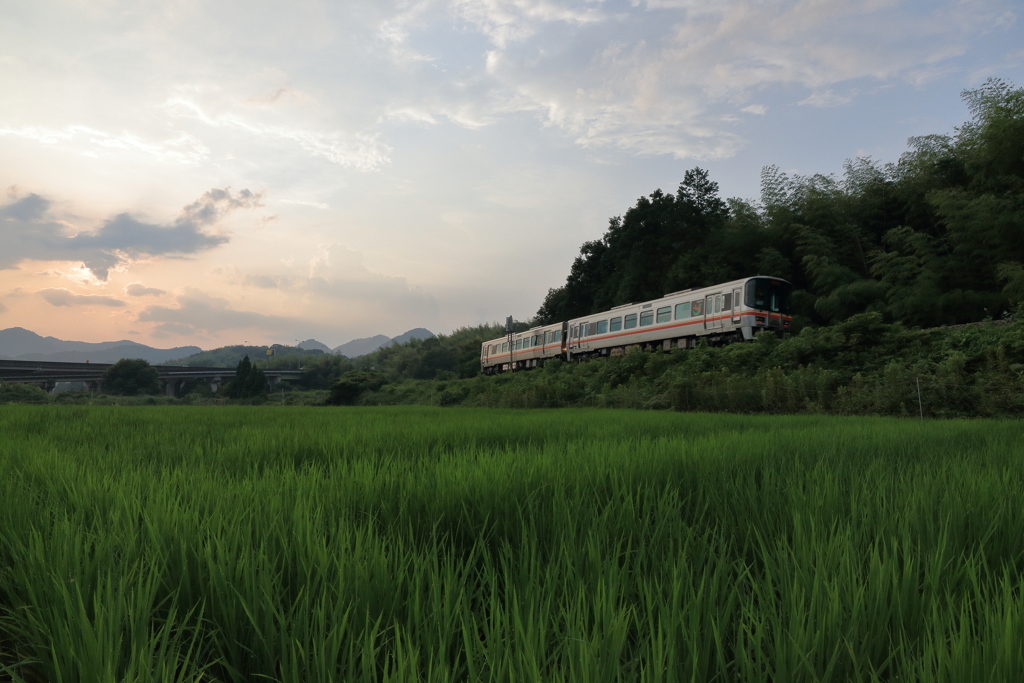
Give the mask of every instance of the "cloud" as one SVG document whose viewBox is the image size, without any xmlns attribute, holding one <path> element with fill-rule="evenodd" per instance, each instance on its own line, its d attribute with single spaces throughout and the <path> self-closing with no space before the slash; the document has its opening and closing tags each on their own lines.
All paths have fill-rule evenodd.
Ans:
<svg viewBox="0 0 1024 683">
<path fill-rule="evenodd" d="M 91 306 L 124 307 L 126 302 L 111 297 L 96 295 L 80 295 L 63 288 L 51 288 L 41 290 L 37 292 L 50 304 L 57 307 L 76 307 Z"/>
<path fill-rule="evenodd" d="M 188 133 L 180 132 L 173 137 L 156 142 L 148 141 L 134 134 L 126 132 L 117 135 L 83 125 L 70 125 L 63 128 L 51 128 L 35 126 L 9 127 L 0 127 L 0 136 L 11 136 L 35 141 L 45 145 L 52 146 L 80 141 L 84 142 L 84 147 L 80 148 L 88 157 L 104 156 L 115 150 L 138 152 L 153 157 L 159 161 L 180 164 L 193 164 L 205 161 L 209 158 L 210 151 L 203 143 Z"/>
<path fill-rule="evenodd" d="M 50 206 L 50 202 L 36 194 L 29 194 L 28 196 L 21 198 L 6 206 L 0 208 L 0 219 L 4 219 L 22 221 L 32 221 L 40 219 Z"/>
<path fill-rule="evenodd" d="M 139 283 L 134 283 L 129 285 L 124 289 L 129 296 L 137 297 L 148 296 L 160 296 L 166 292 L 162 290 L 155 288 L 146 287 Z"/>
<path fill-rule="evenodd" d="M 9 308 L 1 302 L 0 303 L 0 313 L 3 313 L 9 310 Z"/>
<path fill-rule="evenodd" d="M 171 117 L 195 120 L 214 128 L 225 128 L 243 132 L 253 138 L 271 141 L 282 141 L 298 146 L 310 154 L 327 159 L 332 163 L 362 171 L 373 171 L 390 162 L 391 148 L 380 140 L 379 134 L 369 131 L 350 133 L 337 131 L 320 132 L 298 127 L 258 123 L 236 114 L 229 113 L 210 115 L 198 104 L 183 96 L 170 98 L 163 107 Z"/>
<path fill-rule="evenodd" d="M 226 330 L 245 329 L 257 329 L 272 332 L 295 321 L 291 318 L 233 309 L 227 299 L 211 296 L 196 288 L 189 288 L 176 298 L 177 307 L 150 305 L 139 312 L 137 318 L 139 322 L 159 323 L 154 327 L 155 332 L 165 336 L 169 334 L 185 335 L 200 332 L 213 333 Z"/>
<path fill-rule="evenodd" d="M 251 209 L 263 206 L 263 193 L 254 193 L 245 188 L 236 195 L 231 195 L 230 188 L 220 189 L 215 188 L 208 191 L 196 201 L 184 207 L 181 216 L 177 219 L 176 224 L 189 224 L 199 226 L 211 225 L 231 211 L 240 208 Z"/>
<path fill-rule="evenodd" d="M 244 278 L 243 283 L 248 286 L 253 286 L 264 289 L 278 289 L 284 281 L 280 278 L 268 275 L 248 275 Z"/>
<path fill-rule="evenodd" d="M 165 338 L 173 336 L 186 336 L 193 335 L 197 332 L 196 328 L 190 325 L 181 323 L 164 323 L 154 326 L 152 336 L 158 338 Z"/>
<path fill-rule="evenodd" d="M 330 208 L 328 204 L 324 203 L 308 201 L 295 200 L 283 199 L 278 200 L 283 203 L 306 206 L 308 206 L 323 210 L 326 210 Z"/>
<path fill-rule="evenodd" d="M 551 0 L 454 0 L 445 12 L 490 42 L 480 73 L 457 69 L 458 76 L 433 75 L 434 65 L 418 67 L 425 84 L 414 96 L 391 102 L 384 115 L 389 121 L 431 125 L 439 115 L 468 128 L 489 125 L 504 116 L 530 112 L 586 148 L 616 148 L 631 154 L 671 154 L 680 158 L 711 159 L 729 157 L 749 143 L 735 129 L 739 112 L 761 115 L 768 107 L 750 102 L 772 89 L 791 101 L 818 107 L 847 106 L 872 88 L 897 83 L 918 84 L 923 74 L 943 71 L 1002 16 L 999 1 L 983 7 L 949 0 L 937 3 L 789 0 L 753 3 L 746 0 L 633 0 L 630 6 Z M 381 34 L 400 45 L 437 44 L 438 16 L 422 8 L 389 18 Z"/>
<path fill-rule="evenodd" d="M 33 193 L 0 207 L 0 235 L 4 248 L 0 253 L 0 269 L 11 269 L 24 260 L 80 260 L 99 280 L 106 280 L 111 270 L 138 259 L 163 256 L 188 256 L 212 249 L 229 241 L 228 236 L 206 232 L 205 228 L 215 224 L 230 212 L 239 209 L 252 209 L 262 206 L 263 193 L 254 193 L 245 189 L 234 195 L 229 188 L 209 190 L 194 202 L 184 207 L 178 218 L 170 226 L 144 222 L 126 212 L 105 220 L 93 231 L 80 230 L 74 225 L 55 214 L 51 200 Z"/>
<path fill-rule="evenodd" d="M 549 0 L 455 0 L 452 6 L 457 17 L 475 25 L 499 47 L 504 47 L 513 42 L 522 41 L 536 35 L 545 24 L 557 22 L 571 27 L 605 21 L 608 15 L 595 7 L 573 7 Z"/>
<path fill-rule="evenodd" d="M 854 94 L 846 95 L 835 94 L 831 89 L 825 89 L 827 90 L 814 92 L 809 96 L 797 103 L 801 105 L 808 105 L 816 107 L 832 107 L 841 106 L 847 104 L 853 100 Z"/>
</svg>

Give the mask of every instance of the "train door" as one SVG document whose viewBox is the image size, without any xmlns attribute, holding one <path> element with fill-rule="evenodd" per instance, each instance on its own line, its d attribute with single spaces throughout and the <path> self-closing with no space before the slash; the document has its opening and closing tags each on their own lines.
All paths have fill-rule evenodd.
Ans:
<svg viewBox="0 0 1024 683">
<path fill-rule="evenodd" d="M 738 288 L 733 290 L 732 297 L 732 322 L 738 325 L 741 321 L 740 311 L 741 293 L 741 289 Z"/>
<path fill-rule="evenodd" d="M 722 294 L 714 294 L 712 295 L 707 295 L 705 299 L 705 329 L 719 329 L 723 327 L 723 323 L 721 319 L 722 301 Z"/>
</svg>

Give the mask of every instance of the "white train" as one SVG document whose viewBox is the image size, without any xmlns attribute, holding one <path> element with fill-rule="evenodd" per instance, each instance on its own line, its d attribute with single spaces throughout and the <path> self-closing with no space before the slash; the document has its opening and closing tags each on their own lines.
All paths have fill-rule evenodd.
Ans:
<svg viewBox="0 0 1024 683">
<path fill-rule="evenodd" d="M 792 284 L 777 277 L 755 276 L 707 287 L 674 292 L 655 300 L 621 305 L 607 311 L 535 328 L 484 342 L 481 349 L 481 369 L 486 374 L 537 367 L 552 358 L 571 360 L 623 354 L 632 349 L 649 349 L 694 348 L 702 337 L 713 345 L 753 339 L 757 331 L 770 330 L 780 334 L 790 327 Z"/>
</svg>

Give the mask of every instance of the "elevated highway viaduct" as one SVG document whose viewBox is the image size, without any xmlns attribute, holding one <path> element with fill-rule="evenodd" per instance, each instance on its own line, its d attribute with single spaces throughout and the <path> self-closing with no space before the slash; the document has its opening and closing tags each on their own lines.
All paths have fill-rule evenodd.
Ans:
<svg viewBox="0 0 1024 683">
<path fill-rule="evenodd" d="M 12 383 L 35 384 L 49 392 L 60 382 L 83 382 L 93 391 L 102 392 L 102 373 L 113 364 L 79 362 L 0 360 L 0 383 Z M 184 380 L 197 379 L 209 383 L 211 391 L 216 391 L 220 384 L 234 378 L 235 368 L 202 368 L 178 366 L 154 365 L 163 383 L 166 395 L 173 396 Z M 263 370 L 268 382 L 272 386 L 282 381 L 294 381 L 301 378 L 301 370 Z"/>
</svg>

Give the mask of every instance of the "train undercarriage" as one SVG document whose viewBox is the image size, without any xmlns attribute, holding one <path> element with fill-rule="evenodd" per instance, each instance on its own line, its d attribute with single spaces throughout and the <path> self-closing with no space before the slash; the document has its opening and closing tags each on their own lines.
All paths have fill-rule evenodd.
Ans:
<svg viewBox="0 0 1024 683">
<path fill-rule="evenodd" d="M 702 339 L 710 346 L 723 346 L 743 341 L 743 335 L 738 331 L 718 334 L 694 336 L 613 347 L 606 347 L 591 351 L 575 352 L 571 354 L 570 362 L 580 362 L 604 357 L 623 356 L 629 353 L 642 352 L 666 352 L 676 348 L 685 349 L 692 349 L 697 347 Z M 490 376 L 512 371 L 522 371 L 544 366 L 546 362 L 557 359 L 565 363 L 567 353 L 552 357 L 527 359 L 483 368 L 483 374 Z"/>
</svg>

